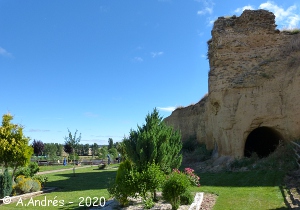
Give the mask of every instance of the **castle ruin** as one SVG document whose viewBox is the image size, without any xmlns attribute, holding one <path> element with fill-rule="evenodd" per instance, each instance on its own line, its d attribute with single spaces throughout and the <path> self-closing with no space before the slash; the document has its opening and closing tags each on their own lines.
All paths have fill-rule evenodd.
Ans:
<svg viewBox="0 0 300 210">
<path fill-rule="evenodd" d="M 287 141 L 296 139 L 300 137 L 300 33 L 287 32 L 276 30 L 274 13 L 264 10 L 245 10 L 240 17 L 233 16 L 229 18 L 220 17 L 215 21 L 212 31 L 212 38 L 208 42 L 208 55 L 210 68 L 208 80 L 208 94 L 196 104 L 183 108 L 176 109 L 169 117 L 165 118 L 166 123 L 181 131 L 183 141 L 193 136 L 200 142 L 206 144 L 208 149 L 216 149 L 219 155 L 226 155 L 236 157 L 250 156 L 254 152 L 263 157 L 275 150 L 280 140 Z"/>
</svg>

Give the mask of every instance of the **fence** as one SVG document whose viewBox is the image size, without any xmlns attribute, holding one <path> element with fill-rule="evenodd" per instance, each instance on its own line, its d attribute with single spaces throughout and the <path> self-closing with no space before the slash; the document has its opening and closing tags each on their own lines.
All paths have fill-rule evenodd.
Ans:
<svg viewBox="0 0 300 210">
<path fill-rule="evenodd" d="M 290 142 L 296 147 L 293 149 L 295 153 L 296 158 L 295 156 L 296 162 L 297 164 L 300 169 L 300 144 L 293 141 Z"/>
</svg>

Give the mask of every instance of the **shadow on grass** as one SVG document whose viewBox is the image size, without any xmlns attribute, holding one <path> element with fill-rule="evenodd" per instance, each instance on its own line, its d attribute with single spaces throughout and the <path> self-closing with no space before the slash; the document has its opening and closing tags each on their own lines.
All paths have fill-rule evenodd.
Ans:
<svg viewBox="0 0 300 210">
<path fill-rule="evenodd" d="M 265 170 L 258 170 L 256 171 L 252 170 L 254 171 L 238 172 L 230 172 L 208 173 L 197 173 L 197 175 L 201 178 L 200 182 L 202 186 L 213 186 L 236 187 L 249 187 L 270 186 L 281 186 L 283 181 L 283 178 L 285 174 L 285 172 L 281 171 L 269 170 L 263 171 Z"/>
<path fill-rule="evenodd" d="M 55 176 L 64 177 L 64 179 L 60 180 L 52 181 L 48 183 L 47 182 L 47 187 L 59 187 L 58 191 L 62 192 L 67 191 L 65 192 L 76 191 L 80 191 L 96 189 L 97 190 L 101 189 L 105 189 L 107 188 L 109 184 L 109 180 L 114 180 L 116 176 L 116 171 L 96 170 L 92 170 L 94 171 L 82 172 L 76 172 L 74 177 L 73 172 L 53 175 L 55 178 Z"/>
</svg>

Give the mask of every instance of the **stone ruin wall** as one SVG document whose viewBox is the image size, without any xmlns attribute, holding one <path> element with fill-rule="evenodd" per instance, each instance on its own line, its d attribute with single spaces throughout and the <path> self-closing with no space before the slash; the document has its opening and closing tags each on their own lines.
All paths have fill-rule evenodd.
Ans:
<svg viewBox="0 0 300 210">
<path fill-rule="evenodd" d="M 266 126 L 279 132 L 283 140 L 292 140 L 300 137 L 300 34 L 293 34 L 276 30 L 275 17 L 273 13 L 263 10 L 245 10 L 240 17 L 218 18 L 215 22 L 212 31 L 212 39 L 208 41 L 209 48 L 208 53 L 210 66 L 208 96 L 195 105 L 176 110 L 165 119 L 166 123 L 181 131 L 183 141 L 194 135 L 199 142 L 205 143 L 210 150 L 217 146 L 219 155 L 227 155 L 241 158 L 244 154 L 245 143 L 250 132 L 259 127 Z"/>
</svg>

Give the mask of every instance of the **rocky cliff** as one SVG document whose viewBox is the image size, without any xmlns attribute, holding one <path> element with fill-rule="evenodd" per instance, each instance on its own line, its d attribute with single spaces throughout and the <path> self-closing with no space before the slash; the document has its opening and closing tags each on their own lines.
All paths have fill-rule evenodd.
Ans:
<svg viewBox="0 0 300 210">
<path fill-rule="evenodd" d="M 165 119 L 166 123 L 182 131 L 182 139 L 185 140 L 191 136 L 196 137 L 198 141 L 207 144 L 208 148 L 212 149 L 217 146 L 219 155 L 227 155 L 239 157 L 255 152 L 262 154 L 272 152 L 281 139 L 287 141 L 300 137 L 300 33 L 276 31 L 275 18 L 273 13 L 263 10 L 245 10 L 240 17 L 233 16 L 229 18 L 220 17 L 215 22 L 212 31 L 212 38 L 208 42 L 208 53 L 210 66 L 208 96 L 195 105 L 175 110 L 170 116 Z"/>
</svg>

